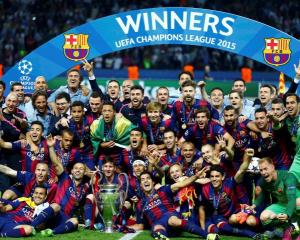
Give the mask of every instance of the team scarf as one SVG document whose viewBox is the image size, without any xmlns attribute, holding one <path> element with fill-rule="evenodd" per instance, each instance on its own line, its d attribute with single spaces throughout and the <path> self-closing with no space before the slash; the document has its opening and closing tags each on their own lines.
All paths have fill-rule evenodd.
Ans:
<svg viewBox="0 0 300 240">
<path fill-rule="evenodd" d="M 91 138 L 94 152 L 95 155 L 97 152 L 101 142 L 108 141 L 113 141 L 120 144 L 128 146 L 130 143 L 129 139 L 131 130 L 136 127 L 133 123 L 120 114 L 117 114 L 115 117 L 112 125 L 110 134 L 109 139 L 104 135 L 105 131 L 105 123 L 103 117 L 101 117 L 93 122 L 90 129 Z"/>
</svg>

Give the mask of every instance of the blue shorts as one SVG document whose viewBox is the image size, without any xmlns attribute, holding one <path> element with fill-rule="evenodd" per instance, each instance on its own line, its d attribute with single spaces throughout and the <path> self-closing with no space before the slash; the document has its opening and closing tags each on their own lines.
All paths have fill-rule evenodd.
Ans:
<svg viewBox="0 0 300 240">
<path fill-rule="evenodd" d="M 6 232 L 8 230 L 14 229 L 16 226 L 21 225 L 8 218 L 3 216 L 0 216 L 0 232 Z"/>
<path fill-rule="evenodd" d="M 213 215 L 207 218 L 206 219 L 205 225 L 205 229 L 208 230 L 208 227 L 211 225 L 216 225 L 221 222 L 228 222 L 228 221 L 224 216 L 220 215 Z"/>
<path fill-rule="evenodd" d="M 171 232 L 172 228 L 168 225 L 168 221 L 170 217 L 175 216 L 181 219 L 180 215 L 176 212 L 170 212 L 172 213 L 167 213 L 162 216 L 158 221 L 154 222 L 151 228 L 152 233 L 153 231 L 155 226 L 160 225 L 164 227 L 168 235 L 169 236 Z"/>
<path fill-rule="evenodd" d="M 60 212 L 49 221 L 48 220 L 47 227 L 52 229 L 62 224 L 66 224 L 64 223 L 70 219 L 71 218 L 67 216 L 64 212 L 60 211 Z"/>
</svg>

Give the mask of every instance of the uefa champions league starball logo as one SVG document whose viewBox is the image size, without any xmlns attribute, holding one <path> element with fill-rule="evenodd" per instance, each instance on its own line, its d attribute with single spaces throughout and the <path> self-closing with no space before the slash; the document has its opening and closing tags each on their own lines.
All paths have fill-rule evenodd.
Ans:
<svg viewBox="0 0 300 240">
<path fill-rule="evenodd" d="M 23 60 L 19 62 L 18 65 L 18 69 L 21 73 L 21 74 L 25 75 L 29 75 L 30 73 L 33 69 L 32 63 L 31 62 L 26 60 Z"/>
</svg>

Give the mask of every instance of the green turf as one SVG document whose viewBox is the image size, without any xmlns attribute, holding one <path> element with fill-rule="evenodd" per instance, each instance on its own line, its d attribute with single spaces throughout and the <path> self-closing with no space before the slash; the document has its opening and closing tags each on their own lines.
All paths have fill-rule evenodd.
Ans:
<svg viewBox="0 0 300 240">
<path fill-rule="evenodd" d="M 78 231 L 71 233 L 53 236 L 54 237 L 48 237 L 46 238 L 42 237 L 40 233 L 37 233 L 37 235 L 33 237 L 22 238 L 18 238 L 20 239 L 37 240 L 44 239 L 48 239 L 75 240 L 115 240 L 119 239 L 125 235 L 120 233 L 107 234 L 96 231 L 87 230 L 79 229 Z M 138 233 L 140 234 L 133 239 L 134 240 L 153 240 L 153 239 L 150 235 L 150 231 L 144 231 L 140 233 Z M 172 239 L 177 240 L 192 240 L 201 239 L 196 236 L 191 234 L 185 233 L 184 234 Z M 226 236 L 222 236 L 221 239 L 224 240 L 230 240 L 249 239 L 247 238 L 238 237 Z M 17 239 L 15 238 L 4 238 L 7 239 Z"/>
</svg>

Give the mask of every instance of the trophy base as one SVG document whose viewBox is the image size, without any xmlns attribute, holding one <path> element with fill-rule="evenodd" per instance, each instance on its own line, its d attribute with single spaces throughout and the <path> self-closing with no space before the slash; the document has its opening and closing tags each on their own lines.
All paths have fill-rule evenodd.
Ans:
<svg viewBox="0 0 300 240">
<path fill-rule="evenodd" d="M 105 227 L 105 231 L 103 232 L 108 233 L 113 233 L 114 232 L 112 227 Z"/>
</svg>

